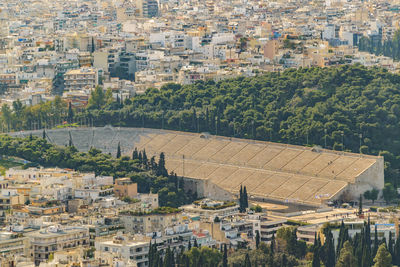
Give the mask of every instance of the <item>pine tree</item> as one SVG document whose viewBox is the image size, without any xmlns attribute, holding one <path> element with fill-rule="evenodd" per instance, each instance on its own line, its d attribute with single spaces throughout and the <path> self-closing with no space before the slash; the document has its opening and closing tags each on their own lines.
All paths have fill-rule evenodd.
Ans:
<svg viewBox="0 0 400 267">
<path fill-rule="evenodd" d="M 374 263 L 375 261 L 374 267 L 390 267 L 392 266 L 391 261 L 392 263 L 392 257 L 388 250 L 387 251 L 386 245 L 387 244 L 383 243 L 379 246 L 377 254 L 374 259 Z"/>
<path fill-rule="evenodd" d="M 357 263 L 353 253 L 353 249 L 349 241 L 345 241 L 344 245 L 343 243 L 343 247 L 340 251 L 340 255 L 337 262 L 336 267 L 352 267 L 357 266 L 356 262 Z"/>
<path fill-rule="evenodd" d="M 117 153 L 116 154 L 116 158 L 120 158 L 121 156 L 121 151 L 120 142 L 118 142 Z"/>
<path fill-rule="evenodd" d="M 260 234 L 258 230 L 256 230 L 256 235 L 255 239 L 256 243 L 256 247 L 258 250 L 260 243 Z"/>
<path fill-rule="evenodd" d="M 228 245 L 224 244 L 223 249 L 223 254 L 222 267 L 228 267 L 228 263 L 227 250 L 227 246 Z"/>
</svg>

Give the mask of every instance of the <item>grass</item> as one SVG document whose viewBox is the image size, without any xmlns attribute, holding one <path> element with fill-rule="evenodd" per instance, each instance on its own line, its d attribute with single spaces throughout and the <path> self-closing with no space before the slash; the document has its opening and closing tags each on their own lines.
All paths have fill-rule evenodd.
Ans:
<svg viewBox="0 0 400 267">
<path fill-rule="evenodd" d="M 78 123 L 71 123 L 69 124 L 58 125 L 54 128 L 59 129 L 73 127 L 79 127 Z"/>
</svg>

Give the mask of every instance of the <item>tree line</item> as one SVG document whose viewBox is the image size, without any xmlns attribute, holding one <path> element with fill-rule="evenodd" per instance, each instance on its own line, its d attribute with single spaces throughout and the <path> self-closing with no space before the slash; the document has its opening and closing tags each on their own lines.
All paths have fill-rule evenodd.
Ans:
<svg viewBox="0 0 400 267">
<path fill-rule="evenodd" d="M 165 167 L 165 157 L 163 152 L 156 161 L 155 157 L 147 158 L 145 150 L 141 151 L 134 150 L 132 157 L 127 156 L 113 157 L 109 154 L 102 153 L 100 149 L 92 148 L 87 152 L 80 152 L 71 144 L 65 147 L 53 145 L 46 140 L 44 131 L 43 137 L 30 136 L 23 138 L 4 135 L 0 135 L 0 155 L 20 157 L 31 162 L 31 164 L 39 164 L 45 167 L 56 167 L 72 169 L 83 172 L 93 172 L 97 175 L 113 176 L 114 178 L 123 177 L 130 177 L 132 181 L 138 183 L 138 191 L 142 193 L 158 193 L 160 205 L 165 206 L 178 207 L 184 204 L 190 203 L 197 198 L 195 194 L 185 194 L 184 189 L 184 180 L 180 178 L 174 173 L 169 174 Z"/>
</svg>

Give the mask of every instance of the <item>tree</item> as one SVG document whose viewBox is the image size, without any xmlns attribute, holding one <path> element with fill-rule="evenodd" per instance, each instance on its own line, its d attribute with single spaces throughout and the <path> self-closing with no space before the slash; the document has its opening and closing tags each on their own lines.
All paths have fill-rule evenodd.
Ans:
<svg viewBox="0 0 400 267">
<path fill-rule="evenodd" d="M 395 243 L 393 251 L 392 262 L 394 265 L 399 266 L 400 264 L 400 235 L 398 235 L 398 236 Z"/>
<path fill-rule="evenodd" d="M 68 113 L 67 117 L 68 119 L 68 123 L 72 123 L 73 121 L 74 115 L 71 102 L 68 102 Z"/>
<path fill-rule="evenodd" d="M 256 243 L 256 247 L 258 250 L 260 243 L 260 234 L 258 230 L 256 230 L 256 235 L 255 239 Z"/>
<path fill-rule="evenodd" d="M 324 257 L 322 258 L 323 262 L 326 267 L 334 267 L 335 265 L 335 252 L 333 236 L 331 231 L 329 230 L 331 229 L 327 229 L 327 233 L 325 234 L 326 238 L 323 248 L 324 252 Z"/>
<path fill-rule="evenodd" d="M 374 263 L 376 263 L 372 266 L 377 267 L 390 267 L 392 266 L 391 261 L 392 263 L 392 257 L 386 247 L 386 243 L 382 243 L 379 247 L 377 254 L 374 259 Z"/>
<path fill-rule="evenodd" d="M 120 158 L 121 156 L 121 151 L 120 142 L 118 142 L 118 143 L 117 149 L 116 158 Z"/>
<path fill-rule="evenodd" d="M 378 190 L 374 188 L 365 192 L 364 193 L 364 198 L 365 198 L 372 201 L 373 204 L 375 200 L 377 200 L 379 194 L 379 190 Z"/>
<path fill-rule="evenodd" d="M 345 241 L 343 245 L 343 247 L 340 251 L 340 255 L 337 262 L 335 266 L 338 267 L 350 267 L 357 266 L 356 262 L 356 258 L 354 256 L 353 252 L 353 248 L 350 243 L 349 241 Z"/>
<path fill-rule="evenodd" d="M 363 212 L 362 201 L 362 196 L 360 193 L 359 202 L 359 206 L 358 213 L 360 216 Z"/>
<path fill-rule="evenodd" d="M 222 267 L 228 267 L 228 263 L 227 250 L 227 246 L 228 245 L 224 244 L 223 249 L 223 256 Z"/>
<path fill-rule="evenodd" d="M 132 158 L 133 160 L 138 159 L 138 151 L 136 147 L 135 148 L 132 154 Z"/>
<path fill-rule="evenodd" d="M 158 166 L 157 164 L 158 168 L 157 175 L 161 175 L 166 176 L 168 175 L 168 173 L 165 167 L 165 154 L 162 152 L 161 152 L 159 157 Z"/>
<path fill-rule="evenodd" d="M 397 193 L 396 190 L 391 183 L 385 183 L 383 190 L 383 197 L 385 200 L 388 205 L 391 201 L 392 201 L 397 197 Z"/>
<path fill-rule="evenodd" d="M 243 204 L 245 209 L 247 209 L 249 205 L 248 204 L 248 197 L 247 190 L 246 186 L 244 186 L 243 191 L 243 202 L 244 202 Z"/>
<path fill-rule="evenodd" d="M 245 258 L 244 267 L 251 267 L 251 264 L 249 254 L 246 254 Z"/>
<path fill-rule="evenodd" d="M 100 86 L 96 86 L 96 88 L 92 91 L 89 99 L 87 108 L 90 109 L 101 109 L 106 103 L 106 97 L 103 90 Z"/>
<path fill-rule="evenodd" d="M 318 247 L 314 247 L 314 249 L 312 261 L 312 267 L 319 267 L 321 266 L 320 261 L 319 251 L 319 247 L 317 246 Z"/>
</svg>

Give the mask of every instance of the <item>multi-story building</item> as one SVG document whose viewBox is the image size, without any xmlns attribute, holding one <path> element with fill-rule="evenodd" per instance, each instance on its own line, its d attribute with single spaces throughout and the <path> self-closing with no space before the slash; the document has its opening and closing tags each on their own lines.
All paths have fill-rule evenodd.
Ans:
<svg viewBox="0 0 400 267">
<path fill-rule="evenodd" d="M 32 253 L 31 255 L 36 265 L 39 265 L 40 263 L 48 260 L 50 255 L 51 254 L 57 251 L 64 251 L 75 248 L 80 247 L 87 247 L 89 244 L 89 232 L 88 228 L 84 227 L 69 227 L 63 228 L 58 225 L 54 226 L 51 226 L 46 229 L 29 233 L 25 235 L 29 238 L 31 246 Z"/>
<path fill-rule="evenodd" d="M 105 259 L 110 254 L 114 256 L 130 262 L 135 263 L 137 267 L 143 267 L 148 266 L 148 253 L 149 249 L 150 239 L 144 239 L 138 240 L 121 235 L 117 235 L 111 240 L 100 240 L 95 242 L 95 246 L 96 250 L 95 254 L 95 258 L 100 259 Z"/>
<path fill-rule="evenodd" d="M 121 197 L 126 197 L 135 198 L 137 195 L 137 184 L 132 182 L 130 178 L 120 178 L 115 180 L 114 188 L 114 192 L 116 196 Z"/>
<path fill-rule="evenodd" d="M 30 252 L 29 247 L 30 249 L 28 238 L 26 237 L 20 236 L 17 234 L 10 232 L 0 232 L 0 252 L 1 258 L 15 257 L 22 256 L 29 256 Z"/>
<path fill-rule="evenodd" d="M 121 211 L 119 214 L 124 225 L 126 231 L 133 233 L 151 233 L 159 231 L 163 231 L 166 228 L 176 224 L 180 219 L 182 217 L 182 213 L 177 211 L 178 212 L 162 213 L 156 211 L 146 213 L 125 211 Z"/>
<path fill-rule="evenodd" d="M 76 91 L 84 89 L 91 89 L 95 88 L 98 84 L 98 72 L 96 69 L 92 68 L 80 68 L 82 69 L 77 69 L 68 71 L 64 75 L 65 90 L 70 91 Z"/>
</svg>

